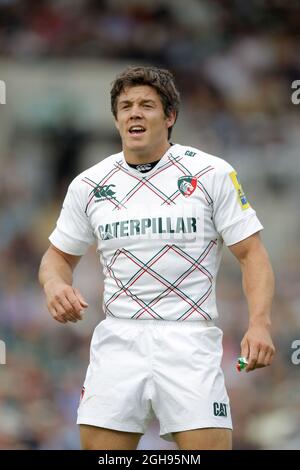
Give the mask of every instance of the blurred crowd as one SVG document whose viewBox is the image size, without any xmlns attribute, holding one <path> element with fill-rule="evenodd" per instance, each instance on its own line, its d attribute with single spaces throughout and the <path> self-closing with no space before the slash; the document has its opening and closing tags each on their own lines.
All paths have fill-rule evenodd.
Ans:
<svg viewBox="0 0 300 470">
<path fill-rule="evenodd" d="M 147 63 L 170 68 L 174 73 L 182 93 L 183 109 L 173 136 L 180 136 L 180 143 L 192 145 L 227 159 L 243 173 L 242 179 L 266 229 L 265 240 L 276 271 L 277 291 L 274 307 L 274 338 L 277 354 L 273 367 L 250 374 L 238 374 L 234 367 L 242 337 L 247 326 L 245 301 L 243 297 L 238 266 L 227 254 L 218 281 L 220 324 L 224 331 L 224 369 L 232 406 L 234 425 L 234 448 L 246 449 L 300 448 L 300 366 L 292 363 L 292 342 L 300 337 L 300 257 L 298 244 L 300 229 L 298 180 L 300 175 L 300 107 L 291 103 L 291 83 L 300 78 L 300 3 L 296 0 L 258 0 L 251 2 L 240 0 L 159 0 L 155 1 L 119 0 L 0 0 L 0 65 L 6 61 L 28 64 L 75 59 L 100 61 L 109 59 L 124 64 Z M 98 136 L 69 121 L 64 123 L 60 120 L 50 129 L 10 128 L 10 138 L 0 159 L 1 166 L 0 179 L 0 339 L 6 342 L 7 365 L 0 364 L 0 449 L 79 449 L 78 431 L 75 424 L 76 410 L 88 360 L 92 329 L 103 316 L 101 309 L 102 275 L 93 248 L 80 263 L 75 279 L 91 305 L 83 322 L 75 325 L 58 325 L 48 315 L 41 290 L 37 283 L 37 273 L 41 255 L 47 247 L 47 238 L 54 226 L 66 187 L 77 172 L 84 168 L 89 147 L 103 145 L 113 153 L 121 147 L 114 135 L 105 142 L 100 129 Z M 155 421 L 140 444 L 141 448 L 172 448 L 172 444 L 159 440 Z M 0 105 L 1 125 L 5 122 L 5 108 Z"/>
</svg>

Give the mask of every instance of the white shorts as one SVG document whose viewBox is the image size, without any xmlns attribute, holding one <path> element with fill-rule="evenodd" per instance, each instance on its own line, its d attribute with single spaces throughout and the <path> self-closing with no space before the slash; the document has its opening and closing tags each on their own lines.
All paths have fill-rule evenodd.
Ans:
<svg viewBox="0 0 300 470">
<path fill-rule="evenodd" d="M 222 331 L 211 322 L 206 321 L 190 322 L 180 322 L 153 320 L 142 321 L 113 318 L 106 318 L 95 329 L 91 344 L 91 355 L 78 412 L 77 423 L 90 425 L 127 432 L 144 433 L 155 414 L 160 423 L 160 436 L 168 440 L 172 439 L 172 432 L 176 432 L 201 428 L 232 428 L 229 400 L 225 387 L 223 374 L 220 365 L 222 357 Z"/>
</svg>

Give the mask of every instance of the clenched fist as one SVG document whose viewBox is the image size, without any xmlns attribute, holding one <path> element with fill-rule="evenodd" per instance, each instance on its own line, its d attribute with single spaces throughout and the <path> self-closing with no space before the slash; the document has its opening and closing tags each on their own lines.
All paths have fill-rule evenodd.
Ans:
<svg viewBox="0 0 300 470">
<path fill-rule="evenodd" d="M 89 306 L 82 296 L 79 290 L 65 283 L 56 281 L 49 281 L 44 285 L 44 289 L 46 296 L 46 300 L 48 309 L 54 319 L 61 323 L 66 323 L 69 321 L 76 323 L 78 320 L 82 320 L 82 312 Z"/>
</svg>

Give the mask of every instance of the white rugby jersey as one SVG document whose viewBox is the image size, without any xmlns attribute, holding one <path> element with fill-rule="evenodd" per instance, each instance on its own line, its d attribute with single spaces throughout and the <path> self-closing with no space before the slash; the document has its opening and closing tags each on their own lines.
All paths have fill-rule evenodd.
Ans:
<svg viewBox="0 0 300 470">
<path fill-rule="evenodd" d="M 77 176 L 70 185 L 55 229 L 49 238 L 52 244 L 62 251 L 75 255 L 83 255 L 91 244 L 96 242 L 104 273 L 104 313 L 109 316 L 139 320 L 153 319 L 179 321 L 197 321 L 215 319 L 217 315 L 215 292 L 215 281 L 220 262 L 222 245 L 232 245 L 263 229 L 254 211 L 248 202 L 233 168 L 225 161 L 191 147 L 176 144 L 171 146 L 154 168 L 146 173 L 142 173 L 128 165 L 122 152 L 109 157 Z"/>
</svg>

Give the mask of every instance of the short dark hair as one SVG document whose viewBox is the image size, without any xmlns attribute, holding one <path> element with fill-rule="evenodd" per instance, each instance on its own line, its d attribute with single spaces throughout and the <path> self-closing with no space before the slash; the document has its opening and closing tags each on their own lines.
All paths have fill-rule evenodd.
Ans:
<svg viewBox="0 0 300 470">
<path fill-rule="evenodd" d="M 142 67 L 144 66 L 134 67 L 131 66 L 126 69 L 120 74 L 116 78 L 112 84 L 111 93 L 111 109 L 115 118 L 117 118 L 117 101 L 119 96 L 125 88 L 143 85 L 147 85 L 153 87 L 157 92 L 161 100 L 165 115 L 168 118 L 173 110 L 176 115 L 175 122 L 179 113 L 180 95 L 175 85 L 174 77 L 170 71 L 154 67 Z M 168 138 L 170 138 L 173 125 L 168 130 Z"/>
</svg>

